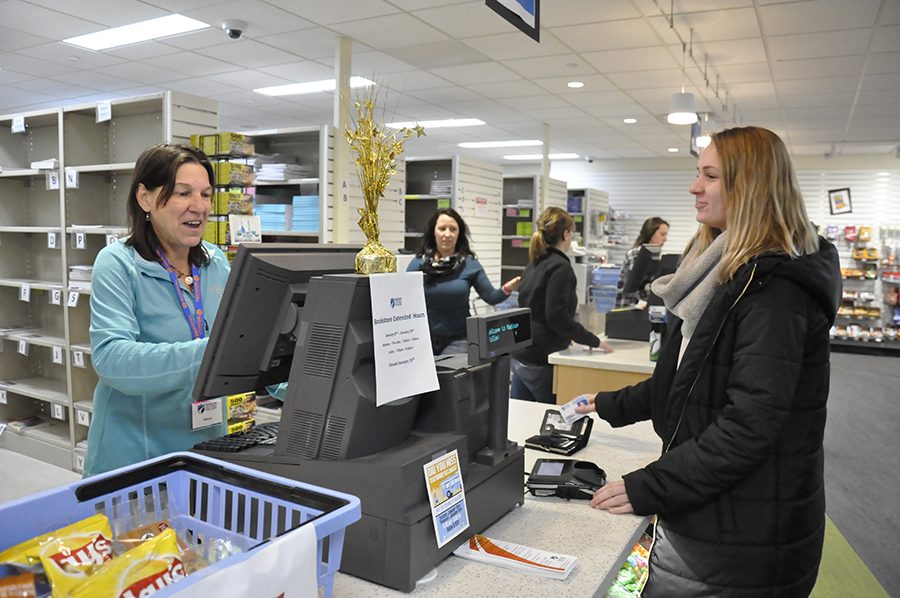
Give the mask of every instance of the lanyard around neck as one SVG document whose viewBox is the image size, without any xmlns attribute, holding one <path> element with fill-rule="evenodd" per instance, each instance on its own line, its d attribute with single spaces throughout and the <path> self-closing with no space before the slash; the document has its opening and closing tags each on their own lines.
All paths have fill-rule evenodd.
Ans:
<svg viewBox="0 0 900 598">
<path fill-rule="evenodd" d="M 162 251 L 157 250 L 157 254 L 160 258 L 163 266 L 169 274 L 184 315 L 189 325 L 193 339 L 200 339 L 204 338 L 204 314 L 200 282 L 199 271 L 196 265 L 191 264 L 194 291 L 193 310 L 185 297 L 178 279 L 178 273 Z"/>
</svg>

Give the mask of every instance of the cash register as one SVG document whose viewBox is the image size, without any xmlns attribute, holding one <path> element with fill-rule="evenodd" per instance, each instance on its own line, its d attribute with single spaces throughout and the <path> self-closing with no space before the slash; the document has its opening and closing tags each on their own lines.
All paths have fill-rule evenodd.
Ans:
<svg viewBox="0 0 900 598">
<path fill-rule="evenodd" d="M 481 532 L 523 501 L 524 448 L 507 440 L 510 353 L 531 344 L 530 309 L 517 309 L 468 319 L 469 354 L 435 357 L 440 389 L 376 407 L 374 350 L 368 277 L 353 274 L 353 259 L 346 254 L 308 251 L 268 251 L 268 245 L 245 244 L 239 248 L 194 390 L 195 398 L 207 398 L 255 390 L 260 392 L 268 385 L 288 380 L 280 421 L 254 430 L 234 441 L 225 437 L 200 444 L 194 450 L 226 461 L 356 495 L 361 499 L 362 519 L 347 528 L 340 571 L 406 592 L 472 534 Z M 437 547 L 422 465 L 455 449 L 459 454 L 471 527 L 445 546 Z"/>
</svg>

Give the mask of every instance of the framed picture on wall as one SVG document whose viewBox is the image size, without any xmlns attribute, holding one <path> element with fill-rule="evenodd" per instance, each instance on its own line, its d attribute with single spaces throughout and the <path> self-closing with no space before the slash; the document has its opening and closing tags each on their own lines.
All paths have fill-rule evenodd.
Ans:
<svg viewBox="0 0 900 598">
<path fill-rule="evenodd" d="M 832 189 L 828 191 L 830 213 L 833 215 L 852 213 L 851 194 L 849 188 Z"/>
</svg>

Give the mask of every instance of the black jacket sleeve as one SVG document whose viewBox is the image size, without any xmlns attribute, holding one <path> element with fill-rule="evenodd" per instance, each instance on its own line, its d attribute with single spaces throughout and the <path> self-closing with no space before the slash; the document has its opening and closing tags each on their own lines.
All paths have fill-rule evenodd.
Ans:
<svg viewBox="0 0 900 598">
<path fill-rule="evenodd" d="M 574 319 L 567 301 L 567 297 L 575 297 L 577 280 L 571 268 L 556 267 L 550 274 L 547 281 L 547 294 L 545 306 L 545 318 L 547 324 L 557 336 L 571 339 L 575 342 L 592 347 L 597 347 L 601 344 L 599 338 L 580 324 Z"/>
<path fill-rule="evenodd" d="M 789 418 L 803 361 L 805 340 L 808 332 L 808 315 L 805 302 L 797 296 L 791 302 L 773 294 L 761 293 L 743 301 L 736 314 L 733 362 L 726 383 L 723 407 L 714 421 L 697 435 L 678 444 L 646 467 L 623 476 L 629 499 L 637 514 L 665 514 L 696 506 L 713 499 L 751 474 L 775 449 L 779 434 Z"/>
</svg>

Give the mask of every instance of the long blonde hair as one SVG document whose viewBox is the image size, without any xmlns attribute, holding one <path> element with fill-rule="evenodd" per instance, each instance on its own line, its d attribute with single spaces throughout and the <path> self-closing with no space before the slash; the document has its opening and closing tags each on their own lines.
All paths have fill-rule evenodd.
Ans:
<svg viewBox="0 0 900 598">
<path fill-rule="evenodd" d="M 803 199 L 787 148 L 781 138 L 771 131 L 763 128 L 750 126 L 727 129 L 712 135 L 712 142 L 719 156 L 722 197 L 726 207 L 727 242 L 718 272 L 720 282 L 730 279 L 739 268 L 760 254 L 775 251 L 795 257 L 816 252 L 818 248 L 817 235 L 808 217 Z M 685 254 L 698 255 L 712 243 L 719 232 L 707 225 L 701 225 L 689 243 Z"/>
<path fill-rule="evenodd" d="M 574 219 L 564 209 L 557 207 L 549 207 L 544 210 L 537 219 L 536 229 L 531 238 L 529 249 L 529 260 L 533 262 L 546 253 L 548 247 L 556 245 L 562 240 L 565 232 L 574 229 Z"/>
</svg>

